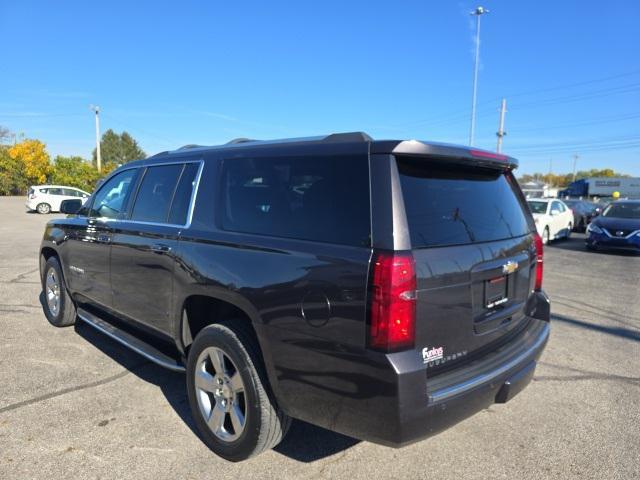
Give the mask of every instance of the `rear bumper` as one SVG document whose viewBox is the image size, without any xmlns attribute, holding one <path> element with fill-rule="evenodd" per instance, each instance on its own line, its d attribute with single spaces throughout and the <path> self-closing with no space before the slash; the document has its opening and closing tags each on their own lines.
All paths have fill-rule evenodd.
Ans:
<svg viewBox="0 0 640 480">
<path fill-rule="evenodd" d="M 518 341 L 507 345 L 490 356 L 468 366 L 463 370 L 440 375 L 431 379 L 427 378 L 427 401 L 411 401 L 405 391 L 399 390 L 399 404 L 402 408 L 395 437 L 379 438 L 378 442 L 395 447 L 400 447 L 436 434 L 450 427 L 495 403 L 505 403 L 527 386 L 533 377 L 537 363 L 547 343 L 550 332 L 549 322 L 531 319 L 532 325 Z"/>
<path fill-rule="evenodd" d="M 291 416 L 352 437 L 394 447 L 400 447 L 436 434 L 493 404 L 507 401 L 524 388 L 531 380 L 550 333 L 548 300 L 542 291 L 531 297 L 536 305 L 522 321 L 527 323 L 524 330 L 502 347 L 476 360 L 451 371 L 428 377 L 421 350 L 417 349 L 389 354 L 359 349 L 336 348 L 334 343 L 320 341 L 316 338 L 298 337 L 293 332 L 271 327 L 264 332 L 269 338 L 267 345 L 278 345 L 277 349 L 263 350 L 270 358 L 266 368 L 274 368 L 269 374 L 271 384 L 281 407 Z"/>
</svg>

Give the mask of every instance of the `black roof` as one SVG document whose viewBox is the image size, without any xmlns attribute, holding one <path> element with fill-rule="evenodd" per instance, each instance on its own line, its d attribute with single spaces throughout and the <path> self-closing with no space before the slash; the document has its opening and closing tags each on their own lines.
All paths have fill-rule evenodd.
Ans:
<svg viewBox="0 0 640 480">
<path fill-rule="evenodd" d="M 244 138 L 237 138 L 225 144 L 214 146 L 186 145 L 175 150 L 162 152 L 149 158 L 163 157 L 196 152 L 202 153 L 228 151 L 236 152 L 241 149 L 260 150 L 267 148 L 306 146 L 318 145 L 327 148 L 333 145 L 348 145 L 362 149 L 366 148 L 370 154 L 391 154 L 409 156 L 421 156 L 454 157 L 493 167 L 499 166 L 503 167 L 514 168 L 518 167 L 518 161 L 511 157 L 472 147 L 417 140 L 375 140 L 365 132 L 347 132 L 345 133 L 335 133 L 322 136 L 269 140 L 259 140 Z M 141 159 L 141 163 L 146 161 Z"/>
</svg>

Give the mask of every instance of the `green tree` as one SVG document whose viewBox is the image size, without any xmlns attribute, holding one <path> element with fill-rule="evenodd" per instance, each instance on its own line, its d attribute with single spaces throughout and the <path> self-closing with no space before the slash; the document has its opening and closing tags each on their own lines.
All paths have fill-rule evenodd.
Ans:
<svg viewBox="0 0 640 480">
<path fill-rule="evenodd" d="M 8 147 L 4 146 L 0 146 L 0 195 L 13 195 L 24 194 L 28 186 L 27 179 L 25 173 L 25 166 L 22 161 L 9 155 Z"/>
<path fill-rule="evenodd" d="M 137 159 L 144 158 L 146 155 L 132 136 L 126 132 L 119 134 L 110 129 L 102 135 L 100 144 L 101 148 L 101 153 L 102 173 L 105 174 L 111 171 L 121 165 Z M 96 165 L 96 150 L 94 149 L 92 153 L 93 164 Z"/>
<path fill-rule="evenodd" d="M 50 178 L 51 183 L 76 187 L 85 191 L 90 192 L 93 190 L 97 181 L 101 175 L 92 163 L 78 156 L 65 157 L 63 156 L 57 156 L 54 160 L 54 167 Z"/>
</svg>

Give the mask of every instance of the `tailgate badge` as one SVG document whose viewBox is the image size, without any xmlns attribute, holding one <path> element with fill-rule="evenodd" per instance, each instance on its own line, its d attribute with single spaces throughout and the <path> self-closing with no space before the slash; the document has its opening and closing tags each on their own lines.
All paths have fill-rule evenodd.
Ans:
<svg viewBox="0 0 640 480">
<path fill-rule="evenodd" d="M 518 262 L 513 261 L 509 261 L 502 266 L 502 270 L 503 274 L 511 274 L 515 272 L 518 268 Z"/>
<path fill-rule="evenodd" d="M 444 351 L 443 347 L 436 347 L 430 348 L 426 347 L 422 349 L 423 363 L 429 363 L 434 361 L 443 359 L 443 355 Z"/>
</svg>

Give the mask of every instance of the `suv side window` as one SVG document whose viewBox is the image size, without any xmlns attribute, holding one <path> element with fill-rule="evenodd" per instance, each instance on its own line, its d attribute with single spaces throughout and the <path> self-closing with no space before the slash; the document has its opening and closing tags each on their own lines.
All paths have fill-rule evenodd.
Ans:
<svg viewBox="0 0 640 480">
<path fill-rule="evenodd" d="M 48 190 L 48 194 L 53 195 L 63 195 L 63 190 L 60 188 L 49 188 Z"/>
<path fill-rule="evenodd" d="M 188 220 L 188 214 L 192 196 L 194 191 L 197 173 L 200 165 L 199 163 L 186 163 L 177 185 L 168 219 L 168 223 L 176 225 L 185 225 Z"/>
<path fill-rule="evenodd" d="M 118 218 L 126 205 L 126 199 L 138 169 L 130 169 L 119 173 L 114 176 L 105 183 L 95 195 L 89 214 L 90 217 L 113 218 Z"/>
<path fill-rule="evenodd" d="M 357 246 L 370 246 L 370 216 L 368 163 L 366 155 L 356 156 L 343 156 L 228 159 L 223 162 L 219 218 L 223 230 Z"/>
<path fill-rule="evenodd" d="M 166 223 L 170 207 L 179 177 L 183 168 L 184 164 L 171 164 L 148 167 L 144 174 L 137 193 L 130 220 L 149 222 Z"/>
</svg>

